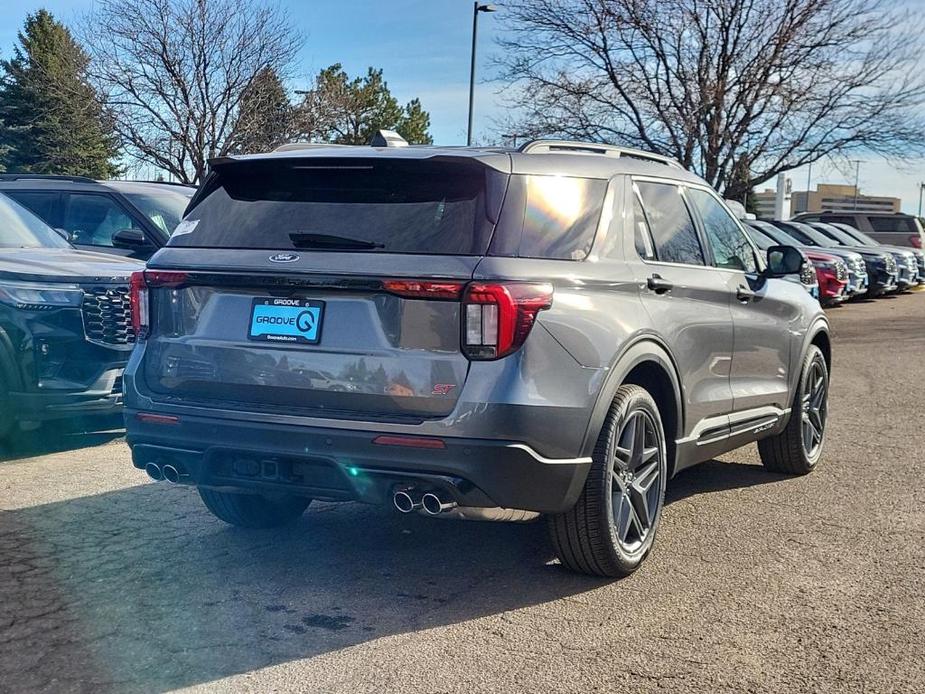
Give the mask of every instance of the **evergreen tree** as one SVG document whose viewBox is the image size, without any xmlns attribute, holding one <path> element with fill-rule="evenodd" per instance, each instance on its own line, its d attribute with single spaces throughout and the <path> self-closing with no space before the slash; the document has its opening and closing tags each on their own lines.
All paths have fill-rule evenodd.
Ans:
<svg viewBox="0 0 925 694">
<path fill-rule="evenodd" d="M 292 134 L 293 122 L 292 108 L 285 88 L 276 70 L 268 67 L 259 72 L 242 93 L 236 130 L 234 151 L 240 153 L 253 153 L 270 151 L 289 140 Z"/>
<path fill-rule="evenodd" d="M 416 98 L 403 107 L 391 93 L 381 71 L 370 67 L 364 77 L 350 78 L 339 63 L 320 71 L 315 80 L 314 85 L 298 108 L 298 119 L 302 136 L 342 144 L 367 144 L 379 129 L 396 130 L 411 144 L 431 144 L 432 139 L 428 132 L 430 117 Z"/>
<path fill-rule="evenodd" d="M 69 30 L 43 9 L 28 16 L 11 59 L 0 62 L 0 165 L 10 171 L 55 174 L 85 175 L 96 178 L 111 178 L 119 173 L 119 168 L 113 163 L 118 147 L 111 120 L 102 107 L 97 94 L 86 78 L 88 56 L 74 39 Z"/>
</svg>

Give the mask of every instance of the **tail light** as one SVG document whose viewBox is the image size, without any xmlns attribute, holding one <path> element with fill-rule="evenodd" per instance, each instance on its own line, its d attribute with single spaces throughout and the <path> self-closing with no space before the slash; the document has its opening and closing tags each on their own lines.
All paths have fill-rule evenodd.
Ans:
<svg viewBox="0 0 925 694">
<path fill-rule="evenodd" d="M 917 234 L 909 237 L 909 241 L 912 247 L 920 249 L 923 248 L 922 239 L 920 235 Z"/>
<path fill-rule="evenodd" d="M 443 281 L 401 280 L 385 280 L 382 287 L 389 292 L 407 298 L 436 299 L 445 299 L 454 300 L 458 299 L 464 286 L 463 282 Z"/>
<path fill-rule="evenodd" d="M 463 300 L 463 351 L 470 359 L 483 360 L 497 359 L 512 353 L 522 346 L 532 328 L 539 311 L 550 308 L 553 297 L 553 287 L 544 283 L 492 283 L 472 282 L 466 288 Z"/>
<path fill-rule="evenodd" d="M 148 293 L 143 271 L 137 271 L 132 273 L 130 280 L 130 301 L 132 325 L 137 340 L 145 337 L 149 326 L 148 307 Z"/>
<path fill-rule="evenodd" d="M 133 328 L 137 339 L 146 338 L 150 324 L 149 288 L 166 287 L 176 287 L 182 285 L 188 278 L 187 273 L 166 271 L 138 271 L 131 274 L 130 282 L 130 302 Z"/>
</svg>

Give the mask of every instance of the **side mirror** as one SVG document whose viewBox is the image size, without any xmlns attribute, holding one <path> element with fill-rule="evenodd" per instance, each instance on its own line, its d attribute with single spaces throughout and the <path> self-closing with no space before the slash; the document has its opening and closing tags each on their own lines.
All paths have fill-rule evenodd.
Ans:
<svg viewBox="0 0 925 694">
<path fill-rule="evenodd" d="M 794 274 L 800 274 L 804 264 L 805 260 L 803 253 L 798 249 L 792 246 L 775 245 L 767 248 L 767 270 L 766 274 L 770 277 L 781 277 Z"/>
<path fill-rule="evenodd" d="M 131 229 L 124 229 L 115 233 L 112 238 L 112 242 L 114 246 L 121 247 L 135 248 L 150 245 L 142 230 L 133 228 Z"/>
</svg>

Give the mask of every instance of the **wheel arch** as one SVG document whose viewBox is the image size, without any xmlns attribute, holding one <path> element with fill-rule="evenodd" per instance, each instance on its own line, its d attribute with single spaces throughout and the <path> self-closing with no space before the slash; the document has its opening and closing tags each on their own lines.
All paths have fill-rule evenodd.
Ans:
<svg viewBox="0 0 925 694">
<path fill-rule="evenodd" d="M 667 346 L 655 336 L 645 335 L 627 345 L 614 360 L 599 394 L 586 431 L 582 448 L 582 455 L 591 455 L 607 413 L 618 388 L 624 384 L 631 383 L 645 388 L 655 400 L 663 420 L 668 451 L 669 476 L 674 474 L 676 459 L 676 441 L 682 434 L 684 423 L 684 413 L 682 392 L 677 366 Z"/>
</svg>

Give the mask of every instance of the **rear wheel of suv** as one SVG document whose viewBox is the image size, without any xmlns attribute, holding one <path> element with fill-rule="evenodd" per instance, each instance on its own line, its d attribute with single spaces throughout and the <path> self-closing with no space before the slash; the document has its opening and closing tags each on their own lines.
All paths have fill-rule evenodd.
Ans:
<svg viewBox="0 0 925 694">
<path fill-rule="evenodd" d="M 261 495 L 253 494 L 223 492 L 206 488 L 198 488 L 199 493 L 206 506 L 215 516 L 229 524 L 246 528 L 273 528 L 293 522 L 301 516 L 312 499 L 288 495 L 271 499 Z"/>
<path fill-rule="evenodd" d="M 663 506 L 667 471 L 667 459 L 665 437 L 659 410 L 651 395 L 642 386 L 624 385 L 618 389 L 602 428 L 593 455 L 593 463 L 582 492 L 575 506 L 567 512 L 549 517 L 549 528 L 553 545 L 562 564 L 575 571 L 595 575 L 614 577 L 626 576 L 638 568 L 652 547 Z"/>
<path fill-rule="evenodd" d="M 825 428 L 827 420 L 828 370 L 823 354 L 819 348 L 812 344 L 804 360 L 798 388 L 792 406 L 790 418 L 786 428 L 780 434 L 758 441 L 758 448 L 763 465 L 770 471 L 794 475 L 804 475 L 812 471 L 820 458 L 825 436 Z"/>
</svg>

